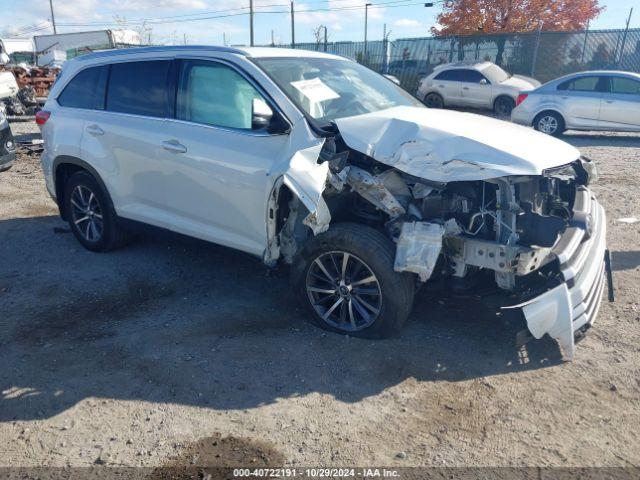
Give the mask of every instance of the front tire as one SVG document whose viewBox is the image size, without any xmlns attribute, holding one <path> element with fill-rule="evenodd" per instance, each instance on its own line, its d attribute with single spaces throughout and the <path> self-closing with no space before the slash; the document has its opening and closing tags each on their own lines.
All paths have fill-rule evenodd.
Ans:
<svg viewBox="0 0 640 480">
<path fill-rule="evenodd" d="M 384 235 L 373 228 L 357 224 L 344 223 L 335 225 L 328 231 L 313 238 L 296 257 L 291 274 L 292 285 L 300 302 L 309 309 L 311 323 L 326 330 L 366 338 L 387 338 L 399 333 L 412 309 L 415 283 L 413 274 L 394 272 L 395 245 Z"/>
<path fill-rule="evenodd" d="M 494 110 L 497 115 L 501 117 L 510 117 L 513 109 L 515 108 L 515 102 L 511 97 L 501 96 L 496 99 L 494 103 Z"/>
<path fill-rule="evenodd" d="M 561 115 L 555 112 L 543 112 L 534 119 L 533 125 L 535 130 L 557 137 L 561 136 L 564 132 L 566 128 L 564 120 Z"/>
<path fill-rule="evenodd" d="M 117 218 L 108 194 L 104 191 L 92 175 L 85 171 L 79 171 L 70 177 L 65 186 L 64 201 L 69 225 L 75 237 L 86 249 L 96 252 L 103 252 L 111 250 L 120 245 L 122 241 L 122 234 L 117 224 Z"/>
</svg>

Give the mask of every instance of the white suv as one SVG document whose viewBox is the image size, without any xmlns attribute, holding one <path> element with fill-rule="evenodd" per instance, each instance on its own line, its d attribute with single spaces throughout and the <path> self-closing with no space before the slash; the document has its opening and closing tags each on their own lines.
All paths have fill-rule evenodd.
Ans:
<svg viewBox="0 0 640 480">
<path fill-rule="evenodd" d="M 420 81 L 416 96 L 431 108 L 441 108 L 450 106 L 465 107 L 494 110 L 500 116 L 508 117 L 515 106 L 519 93 L 524 90 L 530 90 L 540 86 L 540 82 L 527 77 L 510 75 L 497 65 L 489 62 L 471 63 L 455 63 L 438 66 L 434 72 Z"/>
<path fill-rule="evenodd" d="M 568 357 L 572 356 L 574 332 L 589 327 L 596 315 L 604 283 L 605 214 L 587 187 L 594 166 L 566 143 L 523 127 L 470 114 L 428 109 L 392 82 L 351 60 L 321 53 L 279 49 L 240 49 L 205 47 L 158 47 L 93 53 L 68 62 L 37 119 L 46 143 L 42 161 L 47 187 L 78 240 L 91 251 L 105 251 L 122 244 L 123 218 L 154 225 L 251 253 L 273 267 L 279 262 L 291 265 L 292 285 L 315 323 L 332 331 L 379 338 L 396 333 L 409 315 L 417 287 L 433 278 L 472 291 L 475 284 L 489 284 L 504 295 L 504 304 L 515 303 L 536 339 L 547 333 L 558 339 Z"/>
</svg>

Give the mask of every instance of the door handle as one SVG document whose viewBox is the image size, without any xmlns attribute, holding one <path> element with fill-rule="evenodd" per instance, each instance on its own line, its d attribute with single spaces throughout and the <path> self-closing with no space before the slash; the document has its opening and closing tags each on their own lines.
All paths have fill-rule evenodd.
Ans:
<svg viewBox="0 0 640 480">
<path fill-rule="evenodd" d="M 173 153 L 185 153 L 187 152 L 187 148 L 176 140 L 171 140 L 167 141 L 163 141 L 162 143 L 162 147 L 166 150 Z"/>
<path fill-rule="evenodd" d="M 561 99 L 565 100 L 569 98 L 568 96 L 561 96 Z"/>
<path fill-rule="evenodd" d="M 105 131 L 98 126 L 99 125 L 94 124 L 86 127 L 86 131 L 90 134 L 96 136 L 104 135 Z"/>
<path fill-rule="evenodd" d="M 611 104 L 615 103 L 615 101 L 613 100 L 606 100 L 606 103 Z"/>
<path fill-rule="evenodd" d="M 463 90 L 469 90 L 469 87 L 463 87 Z"/>
<path fill-rule="evenodd" d="M 438 88 L 445 88 L 445 85 L 438 85 Z"/>
</svg>

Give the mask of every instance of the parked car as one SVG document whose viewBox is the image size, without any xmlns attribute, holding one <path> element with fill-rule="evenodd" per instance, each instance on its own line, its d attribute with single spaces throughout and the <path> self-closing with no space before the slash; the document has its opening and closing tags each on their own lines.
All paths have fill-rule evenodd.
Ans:
<svg viewBox="0 0 640 480">
<path fill-rule="evenodd" d="M 541 86 L 539 81 L 526 77 L 510 75 L 498 66 L 490 62 L 470 63 L 456 63 L 440 65 L 429 75 L 421 80 L 418 87 L 417 97 L 425 103 L 429 108 L 442 108 L 452 106 L 494 110 L 499 116 L 508 116 L 515 106 L 519 93 L 524 90 L 528 90 Z"/>
<path fill-rule="evenodd" d="M 634 132 L 640 131 L 640 73 L 609 71 L 588 71 L 566 76 L 552 81 L 534 90 L 522 92 L 512 113 L 512 121 L 524 125 L 531 126 L 544 133 L 559 136 L 567 129 L 578 130 L 629 131 Z"/>
<path fill-rule="evenodd" d="M 9 71 L 0 71 L 0 100 L 12 97 L 18 93 L 19 89 L 16 79 L 13 73 Z"/>
<path fill-rule="evenodd" d="M 410 313 L 417 288 L 432 278 L 457 283 L 471 291 L 479 283 L 493 285 L 525 320 L 535 338 L 548 334 L 558 339 L 567 358 L 574 352 L 574 332 L 588 328 L 597 314 L 604 283 L 605 214 L 588 187 L 595 166 L 570 145 L 520 126 L 490 118 L 452 111 L 430 110 L 388 79 L 348 59 L 317 52 L 264 48 L 188 47 L 184 46 L 105 51 L 69 60 L 37 119 L 45 142 L 42 164 L 47 188 L 78 241 L 90 251 L 107 251 L 122 244 L 124 219 L 157 226 L 254 254 L 269 266 L 290 265 L 293 289 L 315 324 L 332 331 L 367 337 L 384 337 L 398 333 Z"/>
<path fill-rule="evenodd" d="M 0 172 L 7 170 L 12 166 L 15 159 L 15 154 L 16 148 L 14 139 L 6 116 L 2 107 L 0 107 Z"/>
</svg>

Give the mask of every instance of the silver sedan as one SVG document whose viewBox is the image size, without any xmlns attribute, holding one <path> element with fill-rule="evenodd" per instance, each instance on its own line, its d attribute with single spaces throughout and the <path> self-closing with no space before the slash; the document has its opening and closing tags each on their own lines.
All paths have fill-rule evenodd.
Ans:
<svg viewBox="0 0 640 480">
<path fill-rule="evenodd" d="M 523 125 L 532 126 L 537 130 L 555 136 L 561 135 L 565 130 L 595 130 L 640 132 L 640 74 L 628 72 L 612 71 L 589 71 L 570 75 L 551 81 L 532 91 L 524 91 L 519 95 L 516 108 L 512 112 L 512 121 Z"/>
</svg>

